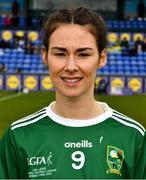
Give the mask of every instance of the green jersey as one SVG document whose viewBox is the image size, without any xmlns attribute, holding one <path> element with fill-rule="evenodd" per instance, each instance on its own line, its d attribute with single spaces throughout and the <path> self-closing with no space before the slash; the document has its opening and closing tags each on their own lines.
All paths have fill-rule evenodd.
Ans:
<svg viewBox="0 0 146 180">
<path fill-rule="evenodd" d="M 104 113 L 95 118 L 84 120 L 63 118 L 54 113 L 51 108 L 52 104 L 45 108 L 33 114 L 13 123 L 2 139 L 0 145 L 0 178 L 31 179 L 108 179 L 128 179 L 133 178 L 142 179 L 146 178 L 146 147 L 145 130 L 142 125 L 128 117 L 112 109 L 105 103 L 99 103 L 104 107 L 105 111 Z"/>
</svg>

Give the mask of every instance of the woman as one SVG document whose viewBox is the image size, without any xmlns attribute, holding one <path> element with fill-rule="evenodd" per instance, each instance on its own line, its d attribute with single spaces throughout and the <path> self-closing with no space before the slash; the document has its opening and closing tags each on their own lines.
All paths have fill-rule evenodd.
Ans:
<svg viewBox="0 0 146 180">
<path fill-rule="evenodd" d="M 83 7 L 70 9 L 62 9 L 52 14 L 46 21 L 44 27 L 44 36 L 43 41 L 44 45 L 43 54 L 43 62 L 48 65 L 51 79 L 55 87 L 56 97 L 56 101 L 51 103 L 49 106 L 31 115 L 13 123 L 0 144 L 0 155 L 1 159 L 0 166 L 0 178 L 28 178 L 66 179 L 85 179 L 140 178 L 146 178 L 146 158 L 143 157 L 146 151 L 144 135 L 146 131 L 140 124 L 126 116 L 112 109 L 105 103 L 95 101 L 94 95 L 94 82 L 96 75 L 97 68 L 102 68 L 106 63 L 107 54 L 106 45 L 106 27 L 101 17 L 91 10 Z"/>
</svg>

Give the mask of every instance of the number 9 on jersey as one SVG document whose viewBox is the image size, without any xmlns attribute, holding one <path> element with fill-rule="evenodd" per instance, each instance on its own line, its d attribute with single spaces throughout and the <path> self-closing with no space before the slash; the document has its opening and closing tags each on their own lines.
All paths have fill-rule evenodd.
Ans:
<svg viewBox="0 0 146 180">
<path fill-rule="evenodd" d="M 72 153 L 71 157 L 74 162 L 73 164 L 72 162 L 72 166 L 74 170 L 75 169 L 78 170 L 82 168 L 85 162 L 85 156 L 83 152 L 79 151 L 76 151 Z"/>
</svg>

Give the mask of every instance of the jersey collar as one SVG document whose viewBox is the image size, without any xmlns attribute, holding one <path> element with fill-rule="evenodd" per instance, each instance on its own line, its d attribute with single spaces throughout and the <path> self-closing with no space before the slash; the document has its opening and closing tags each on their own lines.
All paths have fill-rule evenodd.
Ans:
<svg viewBox="0 0 146 180">
<path fill-rule="evenodd" d="M 54 112 L 53 111 L 51 107 L 52 107 L 53 103 L 54 103 L 56 102 L 52 102 L 46 109 L 46 112 L 48 116 L 49 117 L 55 122 L 62 125 L 72 127 L 83 127 L 90 126 L 101 123 L 102 122 L 106 120 L 110 117 L 112 116 L 113 111 L 106 103 L 102 102 L 97 102 L 100 103 L 102 105 L 105 110 L 106 111 L 102 114 L 94 118 L 84 120 L 78 119 L 71 119 L 62 117 L 58 115 Z"/>
</svg>

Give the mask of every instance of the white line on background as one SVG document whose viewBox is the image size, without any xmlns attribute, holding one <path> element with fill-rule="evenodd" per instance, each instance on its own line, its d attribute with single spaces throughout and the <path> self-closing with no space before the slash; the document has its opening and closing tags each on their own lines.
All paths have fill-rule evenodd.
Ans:
<svg viewBox="0 0 146 180">
<path fill-rule="evenodd" d="M 1 98 L 0 97 L 0 102 L 10 99 L 17 97 L 23 94 L 19 93 L 17 94 L 11 95 Z"/>
</svg>

